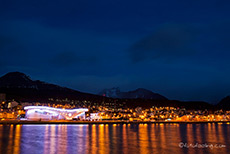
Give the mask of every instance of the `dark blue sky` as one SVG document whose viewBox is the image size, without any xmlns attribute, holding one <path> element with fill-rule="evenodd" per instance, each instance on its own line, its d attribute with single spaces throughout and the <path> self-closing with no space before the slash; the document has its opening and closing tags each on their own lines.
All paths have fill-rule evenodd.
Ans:
<svg viewBox="0 0 230 154">
<path fill-rule="evenodd" d="M 230 93 L 230 64 L 229 60 L 230 54 L 230 1 L 226 0 L 188 1 L 163 0 L 159 1 L 147 0 L 143 1 L 131 0 L 96 0 L 71 0 L 41 0 L 37 1 L 25 0 L 8 0 L 0 2 L 0 75 L 13 71 L 20 71 L 26 73 L 33 79 L 37 79 L 91 93 L 96 93 L 105 88 L 120 87 L 122 91 L 131 90 L 141 87 L 146 88 L 172 99 L 187 100 L 202 100 L 215 103 Z"/>
</svg>

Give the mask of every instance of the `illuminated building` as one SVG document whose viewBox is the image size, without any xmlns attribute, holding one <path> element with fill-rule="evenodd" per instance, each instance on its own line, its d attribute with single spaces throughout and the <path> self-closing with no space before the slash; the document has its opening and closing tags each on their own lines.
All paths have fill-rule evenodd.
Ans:
<svg viewBox="0 0 230 154">
<path fill-rule="evenodd" d="M 71 120 L 74 118 L 85 119 L 85 112 L 89 111 L 88 110 L 87 108 L 71 109 L 63 109 L 50 107 L 44 106 L 27 106 L 23 109 L 26 110 L 26 118 L 29 120 L 64 120 Z"/>
<path fill-rule="evenodd" d="M 90 119 L 93 120 L 101 120 L 102 119 L 100 115 L 98 114 L 100 113 L 91 113 L 90 115 Z"/>
</svg>

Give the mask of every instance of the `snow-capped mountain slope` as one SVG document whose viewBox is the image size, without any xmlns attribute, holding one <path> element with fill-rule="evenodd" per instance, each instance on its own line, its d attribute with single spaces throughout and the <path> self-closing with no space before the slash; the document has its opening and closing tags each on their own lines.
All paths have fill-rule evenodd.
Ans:
<svg viewBox="0 0 230 154">
<path fill-rule="evenodd" d="M 167 100 L 167 98 L 159 94 L 155 93 L 152 92 L 152 91 L 141 88 L 136 89 L 136 90 L 125 92 L 121 92 L 119 88 L 117 86 L 116 88 L 106 89 L 102 90 L 99 94 L 100 95 L 113 98 L 124 98 L 131 99 L 140 98 L 144 99 L 161 100 Z"/>
</svg>

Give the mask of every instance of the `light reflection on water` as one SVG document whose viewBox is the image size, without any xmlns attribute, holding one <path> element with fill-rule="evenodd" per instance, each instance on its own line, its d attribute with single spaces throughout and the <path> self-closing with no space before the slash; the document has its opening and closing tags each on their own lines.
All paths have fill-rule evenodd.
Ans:
<svg viewBox="0 0 230 154">
<path fill-rule="evenodd" d="M 88 153 L 96 154 L 119 153 L 131 154 L 136 153 L 144 154 L 153 153 L 159 153 L 194 154 L 218 153 L 225 154 L 230 153 L 230 125 L 224 124 L 130 124 L 111 125 L 105 124 L 99 125 L 15 125 L 17 126 L 10 125 L 6 126 L 4 125 L 0 125 L 0 153 L 7 154 L 31 154 L 29 153 L 38 154 L 42 153 L 47 154 L 55 154 Z M 206 143 L 207 144 L 213 144 L 224 145 L 227 147 L 219 148 L 180 148 L 179 145 L 180 142 L 191 144 L 199 143 L 200 144 Z"/>
</svg>

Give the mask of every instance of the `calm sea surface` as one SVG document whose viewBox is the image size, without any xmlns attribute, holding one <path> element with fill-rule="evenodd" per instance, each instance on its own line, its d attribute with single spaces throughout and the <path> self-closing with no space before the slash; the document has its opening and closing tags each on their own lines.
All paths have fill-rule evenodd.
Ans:
<svg viewBox="0 0 230 154">
<path fill-rule="evenodd" d="M 50 154 L 48 153 L 57 154 L 63 154 L 92 153 L 105 154 L 109 153 L 130 154 L 146 154 L 150 153 L 153 154 L 157 153 L 164 154 L 182 154 L 186 153 L 191 154 L 204 154 L 208 153 L 217 154 L 217 153 L 224 154 L 230 154 L 230 124 L 123 124 L 118 125 L 18 125 L 14 126 L 12 125 L 8 126 L 0 125 L 0 153 L 5 154 L 19 153 L 22 154 Z"/>
</svg>

